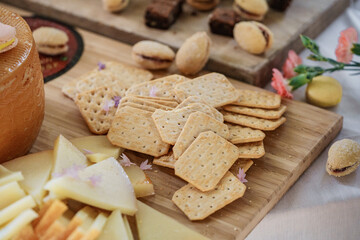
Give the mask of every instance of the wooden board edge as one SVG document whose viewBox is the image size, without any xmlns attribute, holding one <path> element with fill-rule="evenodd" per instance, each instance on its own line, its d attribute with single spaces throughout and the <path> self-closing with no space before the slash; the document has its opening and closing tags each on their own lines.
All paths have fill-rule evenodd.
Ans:
<svg viewBox="0 0 360 240">
<path fill-rule="evenodd" d="M 302 44 L 300 38 L 296 36 L 292 39 L 288 45 L 274 53 L 272 58 L 261 65 L 248 69 L 244 68 L 240 69 L 211 59 L 204 68 L 210 71 L 215 71 L 220 72 L 232 78 L 238 79 L 256 86 L 263 87 L 270 81 L 271 77 L 272 68 L 280 68 L 287 56 L 287 52 L 291 49 L 294 49 L 297 53 L 304 49 Z M 87 23 L 89 20 L 72 14 L 68 12 L 64 12 L 51 8 L 44 8 L 44 6 L 35 2 L 29 2 L 32 0 L 3 0 L 5 3 L 29 10 L 41 15 L 49 17 L 56 16 L 56 19 L 73 26 L 80 27 L 89 31 L 121 41 L 129 44 L 133 44 L 147 38 L 135 35 L 131 32 L 124 31 L 115 27 L 107 26 L 98 22 L 94 19 L 90 24 Z M 322 14 L 315 18 L 313 22 L 303 26 L 298 32 L 299 35 L 303 34 L 313 38 L 317 36 L 349 6 L 351 0 L 343 0 L 339 1 L 335 1 L 333 5 L 327 7 L 335 10 L 330 14 Z M 121 34 L 114 34 L 114 32 L 121 32 Z M 101 32 L 97 30 L 101 28 Z"/>
<path fill-rule="evenodd" d="M 337 136 L 341 130 L 343 126 L 343 116 L 337 114 L 337 119 L 334 123 L 329 129 L 328 134 L 323 136 L 318 142 L 312 150 L 307 155 L 304 159 L 303 164 L 299 164 L 294 171 L 296 173 L 291 175 L 286 184 L 285 184 L 277 190 L 278 194 L 276 197 L 272 196 L 270 201 L 263 207 L 257 216 L 250 221 L 246 228 L 241 231 L 235 238 L 238 240 L 247 238 L 246 237 L 267 214 L 278 202 L 283 196 L 290 188 L 299 178 L 303 173 L 311 164 L 323 151 L 330 143 Z M 273 195 L 276 193 L 274 191 Z"/>
</svg>

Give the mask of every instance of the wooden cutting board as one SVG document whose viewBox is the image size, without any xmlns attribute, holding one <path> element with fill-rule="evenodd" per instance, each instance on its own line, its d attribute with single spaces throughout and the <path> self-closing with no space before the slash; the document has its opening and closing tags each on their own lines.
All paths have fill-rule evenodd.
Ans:
<svg viewBox="0 0 360 240">
<path fill-rule="evenodd" d="M 152 170 L 146 172 L 155 186 L 156 195 L 140 199 L 144 202 L 165 214 L 212 239 L 243 239 L 261 220 L 280 199 L 283 195 L 334 138 L 342 128 L 343 116 L 303 103 L 284 99 L 283 103 L 289 108 L 285 115 L 287 122 L 275 131 L 266 133 L 265 144 L 266 153 L 264 157 L 254 160 L 254 164 L 247 173 L 247 190 L 243 198 L 239 199 L 202 221 L 194 222 L 189 221 L 185 216 L 171 201 L 174 192 L 186 183 L 173 174 L 173 170 L 154 165 Z M 91 135 L 75 104 L 61 93 L 61 86 L 95 67 L 98 61 L 114 60 L 133 65 L 130 55 L 131 51 L 131 46 L 83 30 L 79 30 L 84 39 L 85 45 L 85 51 L 78 64 L 67 73 L 45 85 L 45 118 L 39 135 L 31 151 L 36 152 L 53 148 L 53 142 L 60 133 L 68 138 Z M 128 152 L 128 156 L 138 164 L 149 156 Z M 263 90 L 238 81 L 232 80 L 233 85 L 240 88 Z M 169 73 L 156 71 L 155 75 L 163 75 Z M 324 171 L 317 174 L 326 174 L 324 165 Z M 16 9 L 11 9 L 23 13 L 27 13 Z M 136 229 L 133 222 L 131 228 Z"/>
<path fill-rule="evenodd" d="M 305 34 L 311 37 L 315 37 L 337 17 L 349 5 L 349 0 L 294 0 L 289 9 L 284 13 L 273 11 L 269 12 L 264 22 L 274 33 L 275 37 L 273 47 L 263 55 L 251 55 L 240 49 L 232 38 L 213 34 L 209 31 L 208 22 L 209 12 L 198 12 L 195 16 L 188 6 L 184 8 L 184 12 L 175 24 L 167 31 L 149 28 L 144 25 L 144 12 L 149 1 L 141 0 L 130 0 L 130 4 L 122 13 L 112 14 L 102 10 L 101 0 L 1 0 L 8 3 L 31 10 L 36 13 L 58 19 L 69 24 L 77 26 L 132 44 L 143 39 L 153 39 L 167 44 L 174 48 L 178 49 L 187 37 L 198 31 L 207 31 L 212 40 L 211 58 L 207 65 L 208 70 L 221 72 L 238 79 L 244 80 L 258 86 L 264 86 L 270 79 L 272 67 L 281 67 L 289 49 L 299 51 L 303 48 L 299 38 L 299 34 Z M 233 0 L 222 0 L 221 6 L 231 7 Z"/>
</svg>

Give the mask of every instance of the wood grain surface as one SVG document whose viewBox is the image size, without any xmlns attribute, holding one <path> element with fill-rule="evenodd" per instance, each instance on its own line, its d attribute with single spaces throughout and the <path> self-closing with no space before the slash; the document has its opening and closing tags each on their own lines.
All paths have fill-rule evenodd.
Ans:
<svg viewBox="0 0 360 240">
<path fill-rule="evenodd" d="M 213 34 L 209 31 L 208 22 L 209 12 L 198 12 L 194 14 L 188 6 L 184 6 L 184 12 L 175 24 L 167 31 L 149 28 L 144 25 L 144 12 L 149 1 L 139 0 L 130 0 L 130 4 L 123 12 L 115 14 L 109 13 L 102 9 L 101 0 L 2 0 L 2 1 L 60 20 L 69 24 L 77 26 L 132 44 L 143 39 L 153 39 L 167 44 L 176 49 L 180 47 L 186 38 L 198 31 L 206 31 L 212 39 L 211 58 L 207 65 L 208 70 L 221 72 L 235 78 L 243 80 L 258 86 L 264 86 L 270 79 L 272 67 L 280 67 L 286 57 L 288 49 L 299 51 L 303 48 L 299 38 L 299 34 L 305 34 L 311 37 L 315 37 L 339 15 L 349 5 L 349 0 L 295 0 L 285 14 L 271 10 L 263 21 L 275 34 L 273 47 L 263 55 L 252 55 L 240 49 L 232 38 Z M 221 6 L 231 7 L 233 0 L 222 0 Z"/>
<path fill-rule="evenodd" d="M 187 183 L 174 175 L 173 170 L 154 165 L 152 170 L 146 172 L 155 186 L 156 195 L 140 199 L 144 202 L 165 214 L 212 239 L 244 239 L 247 235 L 261 220 L 279 200 L 338 133 L 342 127 L 343 116 L 303 103 L 284 99 L 283 103 L 289 108 L 285 114 L 288 121 L 274 132 L 266 132 L 265 145 L 266 153 L 264 157 L 254 160 L 254 164 L 247 173 L 247 190 L 243 198 L 239 199 L 202 221 L 194 222 L 189 221 L 183 213 L 172 203 L 171 199 L 175 191 Z M 131 46 L 82 30 L 78 29 L 85 41 L 85 51 L 78 64 L 67 73 L 45 85 L 46 102 L 45 109 L 45 119 L 38 138 L 30 152 L 36 152 L 53 148 L 53 142 L 60 133 L 69 138 L 91 135 L 75 104 L 61 93 L 61 86 L 95 67 L 98 61 L 114 60 L 133 65 L 130 55 Z M 127 152 L 128 156 L 138 164 L 149 156 L 138 153 Z M 263 90 L 238 81 L 232 80 L 233 85 L 238 88 Z M 154 72 L 159 76 L 169 73 L 163 72 Z M 136 227 L 131 220 L 133 229 L 136 236 Z M 26 12 L 16 9 L 12 9 L 21 13 L 26 14 Z"/>
</svg>

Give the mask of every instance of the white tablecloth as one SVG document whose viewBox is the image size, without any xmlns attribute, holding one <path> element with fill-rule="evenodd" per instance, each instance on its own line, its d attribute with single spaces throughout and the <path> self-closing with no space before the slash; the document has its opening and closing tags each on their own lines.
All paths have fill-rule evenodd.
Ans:
<svg viewBox="0 0 360 240">
<path fill-rule="evenodd" d="M 276 205 L 248 236 L 247 240 L 270 239 L 274 240 L 291 239 L 309 239 L 360 240 L 360 169 L 350 175 L 340 178 L 331 177 L 326 173 L 325 168 L 329 146 L 312 164 Z M 349 138 L 360 142 L 360 76 L 350 76 L 349 72 L 338 72 L 331 75 L 341 82 L 343 89 L 343 97 L 341 103 L 336 107 L 329 110 L 344 116 L 343 129 L 334 141 L 345 138 Z M 334 57 L 340 31 L 352 26 L 360 33 L 360 1 L 350 7 L 320 35 L 316 39 L 324 56 Z M 294 100 L 305 101 L 305 86 L 294 93 Z M 300 56 L 304 59 L 310 54 L 308 50 L 302 52 Z M 305 60 L 304 64 L 315 65 L 313 61 Z M 360 60 L 356 56 L 354 60 Z"/>
</svg>

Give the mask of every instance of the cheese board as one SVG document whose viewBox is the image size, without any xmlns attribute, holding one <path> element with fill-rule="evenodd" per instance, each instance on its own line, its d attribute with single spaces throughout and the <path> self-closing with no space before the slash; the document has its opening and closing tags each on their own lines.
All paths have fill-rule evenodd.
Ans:
<svg viewBox="0 0 360 240">
<path fill-rule="evenodd" d="M 143 202 L 192 229 L 212 239 L 244 239 L 247 235 L 261 220 L 279 200 L 323 150 L 341 130 L 343 118 L 339 115 L 304 103 L 288 100 L 283 100 L 283 104 L 287 106 L 286 123 L 275 131 L 267 132 L 264 142 L 266 151 L 265 157 L 254 160 L 254 164 L 247 173 L 247 190 L 244 196 L 202 221 L 192 222 L 175 206 L 171 199 L 175 191 L 187 183 L 175 176 L 173 170 L 154 165 L 152 169 L 146 172 L 154 185 L 155 195 L 139 199 Z M 53 148 L 53 143 L 60 133 L 68 139 L 77 137 L 91 135 L 78 109 L 71 99 L 65 97 L 61 91 L 61 87 L 75 78 L 94 68 L 99 61 L 118 61 L 130 65 L 134 65 L 130 57 L 131 51 L 131 46 L 81 29 L 77 29 L 84 38 L 85 50 L 81 59 L 70 71 L 56 79 L 45 84 L 45 118 L 39 135 L 31 151 L 33 153 Z M 126 151 L 126 153 L 131 160 L 138 164 L 146 159 L 152 159 L 147 155 Z M 262 90 L 255 87 L 235 80 L 230 80 L 236 88 Z M 135 236 L 137 236 L 134 219 L 129 218 Z M 170 72 L 154 72 L 156 76 L 168 75 Z M 23 15 L 29 13 L 13 8 L 11 9 Z"/>
<path fill-rule="evenodd" d="M 289 49 L 300 51 L 303 47 L 299 38 L 300 33 L 311 37 L 315 37 L 338 16 L 345 10 L 350 0 L 294 0 L 285 13 L 270 10 L 263 23 L 274 32 L 274 43 L 272 48 L 262 55 L 252 55 L 240 49 L 232 38 L 213 34 L 209 31 L 208 22 L 209 12 L 195 12 L 185 7 L 183 13 L 174 25 L 167 31 L 145 27 L 144 16 L 147 4 L 142 0 L 132 0 L 127 8 L 122 12 L 115 14 L 110 13 L 102 9 L 100 0 L 59 1 L 53 0 L 3 0 L 7 3 L 30 10 L 38 14 L 51 17 L 72 25 L 78 26 L 91 31 L 96 32 L 127 43 L 132 44 L 144 39 L 153 39 L 167 44 L 176 49 L 180 47 L 184 40 L 194 33 L 200 31 L 207 31 L 212 41 L 212 47 L 209 61 L 207 65 L 208 70 L 224 73 L 228 76 L 259 86 L 264 86 L 269 80 L 272 67 L 280 67 L 284 60 Z M 220 6 L 231 8 L 232 0 L 222 0 Z"/>
</svg>

